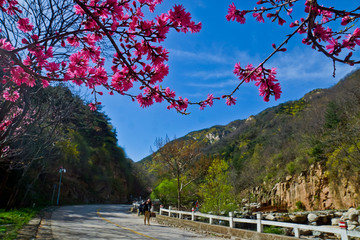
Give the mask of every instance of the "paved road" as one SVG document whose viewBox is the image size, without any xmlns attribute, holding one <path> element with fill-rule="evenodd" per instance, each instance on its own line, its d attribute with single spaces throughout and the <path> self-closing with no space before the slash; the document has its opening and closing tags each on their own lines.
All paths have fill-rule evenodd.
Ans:
<svg viewBox="0 0 360 240">
<path fill-rule="evenodd" d="M 178 228 L 171 228 L 166 226 L 160 225 L 153 221 L 151 221 L 151 226 L 144 225 L 143 218 L 129 212 L 130 205 L 80 205 L 76 206 L 67 206 L 59 208 L 53 212 L 51 220 L 51 226 L 53 238 L 61 240 L 68 239 L 131 239 L 141 240 L 155 239 L 162 240 L 169 239 L 174 240 L 193 239 L 214 240 L 219 238 L 204 236 Z"/>
</svg>

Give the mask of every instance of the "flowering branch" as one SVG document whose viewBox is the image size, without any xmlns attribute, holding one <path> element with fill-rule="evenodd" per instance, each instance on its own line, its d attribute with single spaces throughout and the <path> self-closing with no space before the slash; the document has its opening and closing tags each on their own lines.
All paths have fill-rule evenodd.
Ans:
<svg viewBox="0 0 360 240">
<path fill-rule="evenodd" d="M 297 28 L 292 32 L 279 47 L 273 46 L 275 49 L 266 59 L 255 68 L 249 65 L 245 68 L 241 68 L 239 62 L 235 66 L 234 74 L 239 78 L 240 82 L 230 94 L 222 96 L 227 99 L 229 105 L 235 103 L 235 99 L 233 96 L 244 82 L 255 81 L 255 85 L 259 87 L 260 95 L 263 96 L 265 101 L 269 101 L 269 96 L 274 95 L 276 100 L 280 97 L 281 91 L 280 85 L 274 82 L 278 81 L 275 77 L 276 69 L 265 69 L 264 65 L 275 53 L 287 51 L 283 46 L 296 34 L 307 34 L 302 42 L 307 45 L 312 45 L 312 48 L 322 53 L 334 61 L 334 70 L 333 74 L 335 77 L 336 66 L 336 62 L 352 65 L 359 64 L 360 60 L 356 60 L 352 59 L 355 48 L 360 45 L 360 28 L 355 28 L 354 32 L 349 33 L 349 30 L 355 26 L 346 27 L 348 24 L 357 22 L 360 16 L 360 7 L 350 11 L 338 10 L 331 7 L 320 6 L 316 0 L 307 0 L 303 1 L 297 0 L 281 0 L 277 1 L 267 0 L 261 0 L 256 3 L 260 5 L 270 4 L 270 7 L 263 6 L 259 9 L 249 10 L 238 10 L 233 2 L 229 7 L 228 12 L 226 17 L 228 21 L 236 21 L 243 24 L 247 21 L 245 17 L 248 13 L 252 13 L 253 17 L 259 22 L 264 22 L 263 13 L 268 12 L 266 16 L 273 22 L 278 19 L 278 25 L 283 25 L 287 22 L 280 15 L 283 9 L 291 19 L 292 7 L 300 2 L 305 2 L 305 6 L 304 10 L 308 15 L 306 19 L 302 18 L 294 21 L 288 26 Z M 331 22 L 337 21 L 341 18 L 341 25 L 345 27 L 339 31 L 334 31 L 329 27 L 325 29 L 325 25 Z M 342 43 L 338 41 L 346 34 L 347 34 Z M 346 49 L 348 53 L 340 55 Z M 326 43 L 325 47 L 322 42 Z"/>
<path fill-rule="evenodd" d="M 193 102 L 176 94 L 169 88 L 162 88 L 160 84 L 168 74 L 168 51 L 160 44 L 166 39 L 168 32 L 172 29 L 178 32 L 198 33 L 203 25 L 193 22 L 190 14 L 180 5 L 176 5 L 166 13 L 161 13 L 153 19 L 145 19 L 144 9 L 148 8 L 152 13 L 163 0 L 80 0 L 68 1 L 69 6 L 65 9 L 74 9 L 76 19 L 66 18 L 69 22 L 48 34 L 39 30 L 40 25 L 35 25 L 37 15 L 29 19 L 29 14 L 24 14 L 18 2 L 14 0 L 2 0 L 0 4 L 0 10 L 17 24 L 17 28 L 24 37 L 20 43 L 0 37 L 0 66 L 7 72 L 1 81 L 20 86 L 32 87 L 40 83 L 45 88 L 51 81 L 71 82 L 91 89 L 95 100 L 90 106 L 93 110 L 101 103 L 97 101 L 97 94 L 104 94 L 98 90 L 98 86 L 102 86 L 111 94 L 118 93 L 138 102 L 142 108 L 165 101 L 169 103 L 168 109 L 175 108 L 179 113 L 187 114 L 188 105 L 199 105 L 201 109 L 213 105 L 214 100 L 222 99 L 211 94 L 203 101 Z M 287 22 L 283 12 L 291 19 L 290 27 L 295 28 L 278 47 L 273 43 L 273 52 L 255 68 L 250 64 L 243 68 L 237 62 L 233 71 L 239 82 L 231 93 L 222 96 L 228 106 L 236 103 L 235 94 L 243 83 L 254 81 L 265 101 L 269 101 L 271 96 L 278 100 L 282 92 L 276 74 L 276 68 L 266 68 L 265 64 L 277 53 L 286 51 L 285 45 L 297 34 L 304 34 L 303 43 L 322 53 L 333 61 L 335 74 L 335 63 L 343 63 L 351 65 L 360 64 L 360 59 L 354 59 L 353 53 L 360 44 L 360 29 L 355 26 L 360 17 L 360 8 L 346 11 L 319 5 L 316 0 L 258 0 L 259 7 L 252 10 L 238 10 L 233 2 L 229 7 L 226 17 L 228 21 L 236 21 L 242 24 L 246 22 L 246 17 L 249 13 L 259 22 L 266 22 L 263 15 L 282 26 Z M 303 8 L 308 17 L 296 20 L 292 19 L 292 8 L 304 2 Z M 111 70 L 105 68 L 104 45 L 109 43 L 113 52 Z M 57 12 L 50 3 L 52 12 L 42 13 L 46 19 L 48 14 L 63 14 L 63 7 Z M 5 101 L 14 100 L 15 92 L 7 91 Z M 338 22 L 342 27 L 336 31 L 327 26 Z M 55 17 L 51 16 L 47 27 L 53 28 Z M 139 87 L 137 93 L 129 93 L 135 86 Z M 6 27 L 6 21 L 0 21 L 0 26 Z M 67 57 L 61 59 L 57 56 L 62 54 Z M 21 35 L 13 33 L 14 38 Z"/>
</svg>

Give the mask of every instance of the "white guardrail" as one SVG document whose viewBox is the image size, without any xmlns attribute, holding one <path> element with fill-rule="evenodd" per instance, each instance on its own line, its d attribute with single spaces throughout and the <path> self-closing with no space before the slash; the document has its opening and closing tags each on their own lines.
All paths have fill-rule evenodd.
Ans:
<svg viewBox="0 0 360 240">
<path fill-rule="evenodd" d="M 292 228 L 294 231 L 295 237 L 300 238 L 300 229 L 304 230 L 308 230 L 336 234 L 340 236 L 342 240 L 349 240 L 349 237 L 355 237 L 360 238 L 360 232 L 356 231 L 350 231 L 345 228 L 342 228 L 330 226 L 315 226 L 302 224 L 298 224 L 282 222 L 274 221 L 262 220 L 262 213 L 257 213 L 257 219 L 253 219 L 237 218 L 233 217 L 233 213 L 231 212 L 229 213 L 229 217 L 206 214 L 192 211 L 192 212 L 173 210 L 169 206 L 169 209 L 161 208 L 159 214 L 163 216 L 165 212 L 170 217 L 174 216 L 178 218 L 182 219 L 184 215 L 191 216 L 191 221 L 196 221 L 196 217 L 209 218 L 209 224 L 214 224 L 214 219 L 218 220 L 229 221 L 229 228 L 234 228 L 236 223 L 243 223 L 256 224 L 257 228 L 257 232 L 263 232 L 263 226 L 266 225 L 281 227 L 286 228 Z"/>
</svg>

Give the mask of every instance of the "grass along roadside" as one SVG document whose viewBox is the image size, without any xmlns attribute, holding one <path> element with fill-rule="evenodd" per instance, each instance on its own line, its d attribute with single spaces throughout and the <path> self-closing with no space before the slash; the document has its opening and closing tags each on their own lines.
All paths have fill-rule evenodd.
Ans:
<svg viewBox="0 0 360 240">
<path fill-rule="evenodd" d="M 3 210 L 5 209 L 0 209 L 0 239 L 8 240 L 15 239 L 17 235 L 17 233 L 23 226 L 29 222 L 31 218 L 35 216 L 35 214 L 40 210 L 36 208 L 35 209 L 31 208 L 23 208 L 21 209 L 16 209 L 8 211 Z"/>
</svg>

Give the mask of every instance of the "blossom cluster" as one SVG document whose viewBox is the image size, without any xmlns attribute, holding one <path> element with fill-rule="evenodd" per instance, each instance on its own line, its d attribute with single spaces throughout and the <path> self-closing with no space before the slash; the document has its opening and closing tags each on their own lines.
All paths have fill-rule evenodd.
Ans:
<svg viewBox="0 0 360 240">
<path fill-rule="evenodd" d="M 27 112 L 26 114 L 23 114 L 23 108 L 20 103 L 19 105 L 14 105 L 9 109 L 7 114 L 0 120 L 0 137 L 2 145 L 0 149 L 0 158 L 4 158 L 11 153 L 11 148 L 9 144 L 8 146 L 8 141 L 4 141 L 4 136 L 8 133 L 11 128 L 12 134 L 11 138 L 15 138 L 15 137 L 23 135 L 25 131 L 25 126 L 30 124 L 34 122 L 33 116 L 37 115 L 35 111 L 31 112 Z M 9 93 L 10 90 L 8 88 L 3 91 L 4 99 L 14 103 L 19 96 L 19 93 L 16 91 Z M 22 125 L 18 125 L 17 127 L 13 128 L 12 127 L 14 121 L 18 121 L 21 116 L 22 120 Z M 0 101 L 0 105 L 4 102 Z"/>
<path fill-rule="evenodd" d="M 9 58 L 12 65 L 2 66 L 8 74 L 1 80 L 5 82 L 12 82 L 19 86 L 24 84 L 30 87 L 40 83 L 45 87 L 52 81 L 68 81 L 91 88 L 96 101 L 89 105 L 94 111 L 100 103 L 95 96 L 103 93 L 96 90 L 99 85 L 105 87 L 112 95 L 115 91 L 120 94 L 130 96 L 133 100 L 137 100 L 141 107 L 147 107 L 156 102 L 166 101 L 170 104 L 168 108 L 174 108 L 180 112 L 186 112 L 188 105 L 188 99 L 176 96 L 174 91 L 167 88 L 158 87 L 159 85 L 169 73 L 168 60 L 168 51 L 160 44 L 165 40 L 170 29 L 185 33 L 189 32 L 194 33 L 201 31 L 201 23 L 195 23 L 182 5 L 176 5 L 167 12 L 161 13 L 152 20 L 146 19 L 144 12 L 148 8 L 152 13 L 163 0 L 75 0 L 74 13 L 81 16 L 82 20 L 76 31 L 58 32 L 56 36 L 49 37 L 35 34 L 34 26 L 28 18 L 22 17 L 19 2 L 12 0 L 1 0 L 0 5 L 1 9 L 4 13 L 13 15 L 17 22 L 18 29 L 30 37 L 21 40 L 22 46 L 14 46 L 5 39 L 0 39 L 0 56 Z M 114 50 L 111 69 L 106 69 L 103 43 L 110 44 Z M 61 53 L 61 48 L 71 52 L 67 59 L 60 61 L 55 55 Z M 61 39 L 58 45 L 52 46 L 48 43 L 54 38 Z M 129 91 L 138 85 L 140 93 L 130 95 Z M 8 100 L 16 100 L 14 95 L 2 94 Z M 20 55 L 26 58 L 20 59 Z M 58 52 L 54 53 L 55 48 Z"/>
<path fill-rule="evenodd" d="M 289 18 L 291 22 L 288 27 L 295 28 L 294 34 L 289 34 L 282 45 L 286 44 L 296 33 L 306 35 L 302 43 L 309 45 L 314 49 L 324 54 L 335 62 L 345 63 L 350 65 L 359 64 L 360 61 L 352 59 L 355 48 L 360 45 L 360 28 L 355 26 L 360 16 L 360 8 L 346 11 L 324 6 L 318 4 L 316 0 L 279 0 L 275 1 L 269 0 L 259 0 L 256 4 L 262 6 L 251 10 L 239 10 L 233 2 L 229 7 L 226 17 L 228 21 L 236 21 L 242 24 L 246 23 L 246 15 L 251 14 L 259 22 L 265 22 L 264 15 L 273 22 L 277 22 L 281 26 L 286 23 L 286 18 Z M 247 68 L 241 69 L 239 65 L 235 65 L 234 73 L 242 80 L 246 82 L 251 81 L 257 81 L 253 78 L 258 78 L 256 85 L 260 86 L 259 90 L 264 99 L 268 100 L 269 93 L 277 99 L 281 91 L 278 83 L 274 83 L 274 70 L 263 70 L 264 61 L 253 73 L 248 74 L 251 70 Z M 292 17 L 294 4 L 304 3 L 303 7 L 304 11 L 307 16 L 299 19 L 295 19 Z M 275 48 L 274 53 L 287 50 L 284 48 Z M 333 30 L 337 22 L 340 29 Z"/>
<path fill-rule="evenodd" d="M 3 92 L 3 95 L 2 95 L 5 100 L 13 102 L 17 102 L 16 101 L 19 97 L 20 96 L 18 92 L 19 91 L 14 90 L 16 91 L 11 91 L 10 88 L 6 88 Z"/>
<path fill-rule="evenodd" d="M 22 110 L 22 109 L 18 107 L 14 107 L 10 109 L 10 114 L 7 114 L 4 119 L 0 122 L 0 132 L 2 132 L 6 131 L 11 124 L 13 120 L 14 119 L 21 114 Z"/>
<path fill-rule="evenodd" d="M 279 99 L 282 92 L 280 85 L 276 77 L 276 68 L 268 69 L 264 68 L 260 66 L 256 68 L 250 64 L 243 68 L 240 65 L 240 63 L 237 63 L 233 72 L 238 77 L 239 81 L 243 81 L 247 83 L 251 81 L 255 81 L 255 86 L 259 87 L 260 96 L 264 97 L 264 101 L 268 102 L 271 95 L 275 96 L 275 101 Z"/>
<path fill-rule="evenodd" d="M 182 96 L 177 96 L 173 90 L 162 86 L 162 82 L 169 73 L 168 59 L 170 53 L 162 45 L 170 30 L 185 33 L 198 33 L 203 24 L 194 22 L 189 12 L 181 5 L 175 5 L 169 11 L 161 13 L 150 20 L 146 11 L 154 12 L 162 0 L 77 0 L 71 1 L 72 11 L 79 20 L 72 22 L 74 26 L 64 31 L 56 31 L 52 34 L 46 34 L 33 27 L 37 17 L 23 13 L 21 5 L 17 0 L 0 0 L 0 10 L 14 20 L 19 31 L 26 36 L 20 41 L 13 42 L 0 37 L 0 65 L 5 71 L 4 77 L 0 80 L 3 84 L 11 82 L 15 86 L 32 86 L 39 85 L 46 87 L 52 82 L 69 82 L 89 88 L 94 95 L 94 101 L 89 105 L 94 111 L 100 103 L 96 97 L 104 93 L 98 90 L 101 86 L 111 94 L 117 93 L 130 97 L 133 101 L 137 101 L 141 107 L 147 107 L 155 103 L 168 102 L 168 109 L 174 109 L 185 114 L 189 104 L 198 104 L 202 110 L 207 106 L 212 106 L 214 101 L 221 98 L 209 94 L 206 100 L 195 103 Z M 251 10 L 239 10 L 232 2 L 225 19 L 245 24 L 247 15 L 251 15 L 259 22 L 265 22 L 266 18 L 283 26 L 290 20 L 289 27 L 295 29 L 279 47 L 274 46 L 274 52 L 287 51 L 283 46 L 297 33 L 305 36 L 302 42 L 323 53 L 335 61 L 352 65 L 360 63 L 353 59 L 353 53 L 360 44 L 360 28 L 356 27 L 360 12 L 358 8 L 346 11 L 320 5 L 314 0 L 258 0 L 255 8 Z M 272 68 L 264 68 L 267 59 L 256 67 L 249 65 L 243 69 L 236 63 L 234 73 L 241 83 L 253 81 L 259 88 L 260 95 L 268 102 L 271 95 L 276 99 L 280 97 L 281 89 L 276 77 L 276 71 Z M 10 88 L 0 96 L 7 101 L 19 101 L 17 94 Z M 302 7 L 307 16 L 300 19 L 294 19 L 293 9 L 295 5 Z M 237 103 L 234 95 L 238 87 L 232 93 L 223 96 L 228 106 Z M 341 30 L 331 28 L 338 22 Z M 61 59 L 59 55 L 67 55 Z"/>
</svg>

